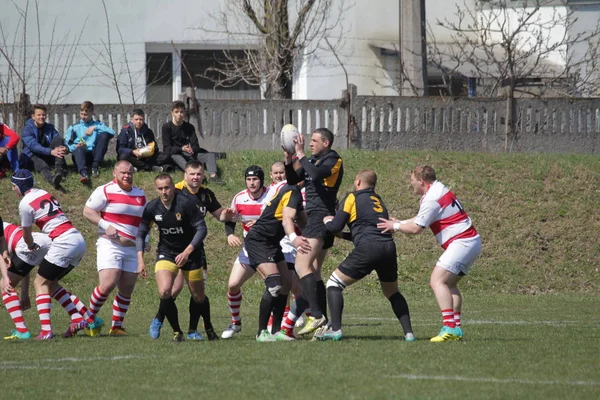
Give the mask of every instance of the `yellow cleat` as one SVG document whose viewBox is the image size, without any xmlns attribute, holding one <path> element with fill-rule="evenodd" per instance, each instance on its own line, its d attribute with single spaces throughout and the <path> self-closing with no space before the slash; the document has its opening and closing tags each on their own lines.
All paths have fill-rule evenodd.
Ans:
<svg viewBox="0 0 600 400">
<path fill-rule="evenodd" d="M 303 335 L 308 334 L 313 332 L 322 326 L 326 325 L 327 321 L 327 320 L 324 315 L 319 319 L 315 319 L 315 318 L 311 316 L 307 318 L 307 321 L 305 325 L 298 333 L 298 335 Z"/>
<path fill-rule="evenodd" d="M 463 336 L 461 328 L 451 328 L 444 326 L 438 335 L 430 339 L 430 342 L 438 343 L 442 342 L 453 341 L 458 341 L 462 340 L 462 336 Z"/>
<path fill-rule="evenodd" d="M 119 327 L 115 328 L 111 328 L 109 332 L 109 336 L 127 336 L 128 334 L 124 328 L 120 328 Z"/>
</svg>

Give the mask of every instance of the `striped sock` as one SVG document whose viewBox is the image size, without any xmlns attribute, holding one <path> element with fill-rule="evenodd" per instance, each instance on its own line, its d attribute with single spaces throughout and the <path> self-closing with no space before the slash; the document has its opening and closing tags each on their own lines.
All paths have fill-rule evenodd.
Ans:
<svg viewBox="0 0 600 400">
<path fill-rule="evenodd" d="M 21 333 L 29 332 L 24 321 L 20 300 L 16 292 L 12 291 L 13 292 L 3 292 L 2 297 L 4 304 L 11 318 L 15 324 L 16 330 Z"/>
<path fill-rule="evenodd" d="M 36 302 L 37 310 L 39 315 L 41 328 L 41 334 L 46 334 L 52 332 L 51 321 L 51 309 L 52 305 L 51 300 L 51 296 L 47 294 L 36 295 Z"/>
<path fill-rule="evenodd" d="M 455 328 L 456 324 L 454 318 L 454 313 L 452 309 L 445 309 L 441 311 L 443 319 L 443 325 L 448 327 L 451 328 Z"/>
<path fill-rule="evenodd" d="M 115 297 L 113 302 L 113 306 L 112 325 L 111 329 L 118 328 L 122 328 L 124 318 L 130 304 L 131 298 L 125 297 L 118 293 Z"/>
<path fill-rule="evenodd" d="M 80 300 L 77 296 L 72 293 L 70 293 L 70 298 L 77 310 L 89 324 L 93 323 L 95 319 L 94 316 L 85 306 Z"/>
<path fill-rule="evenodd" d="M 99 286 L 93 290 L 90 300 L 89 311 L 94 315 L 96 315 L 100 310 L 102 306 L 105 302 L 107 299 L 107 295 L 103 294 L 100 290 Z"/>
<path fill-rule="evenodd" d="M 71 296 L 69 292 L 68 293 L 64 287 L 59 287 L 52 296 L 65 310 L 69 314 L 71 318 L 71 322 L 76 323 L 83 321 L 83 317 L 77 310 L 75 306 L 71 300 Z"/>
<path fill-rule="evenodd" d="M 461 312 L 454 312 L 454 318 L 456 327 L 460 327 L 461 325 Z"/>
<path fill-rule="evenodd" d="M 293 329 L 295 325 L 295 323 L 298 318 L 291 310 L 289 310 L 282 323 L 281 328 L 282 331 L 293 332 Z"/>
<path fill-rule="evenodd" d="M 229 290 L 227 294 L 228 300 L 228 304 L 232 320 L 232 324 L 241 324 L 240 311 L 241 304 L 242 298 L 242 291 L 236 294 L 232 294 Z"/>
</svg>

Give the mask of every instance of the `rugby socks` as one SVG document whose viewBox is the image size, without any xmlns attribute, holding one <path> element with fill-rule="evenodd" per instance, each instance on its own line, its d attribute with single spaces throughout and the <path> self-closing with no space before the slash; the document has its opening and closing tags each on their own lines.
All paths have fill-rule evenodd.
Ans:
<svg viewBox="0 0 600 400">
<path fill-rule="evenodd" d="M 194 300 L 193 296 L 190 296 L 189 309 L 189 313 L 190 317 L 189 322 L 189 328 L 188 333 L 193 333 L 191 332 L 197 331 L 199 321 L 201 316 L 202 308 L 203 303 L 198 303 Z"/>
<path fill-rule="evenodd" d="M 200 304 L 200 311 L 204 324 L 205 331 L 206 330 L 214 329 L 211 321 L 211 317 L 210 304 L 209 297 L 205 295 L 205 300 L 204 302 Z"/>
<path fill-rule="evenodd" d="M 164 311 L 166 318 L 171 326 L 175 333 L 183 333 L 179 324 L 178 313 L 177 307 L 174 298 L 169 298 L 167 299 L 161 299 L 161 307 Z"/>
<path fill-rule="evenodd" d="M 405 335 L 413 332 L 411 324 L 409 309 L 407 302 L 403 295 L 399 292 L 396 292 L 388 299 L 390 302 L 393 310 L 401 325 Z"/>
<path fill-rule="evenodd" d="M 454 318 L 454 313 L 452 309 L 443 309 L 445 310 L 441 310 L 443 321 L 443 325 L 448 327 L 451 328 L 455 328 L 456 324 Z"/>
<path fill-rule="evenodd" d="M 320 280 L 315 283 L 317 283 L 316 290 L 317 288 L 318 303 L 322 313 L 325 317 L 327 320 L 327 293 L 325 283 L 322 281 L 324 280 Z"/>
<path fill-rule="evenodd" d="M 83 317 L 78 311 L 71 299 L 71 295 L 64 287 L 60 287 L 51 295 L 65 310 L 70 316 L 72 323 L 79 323 L 83 321 Z"/>
<path fill-rule="evenodd" d="M 266 287 L 261 299 L 259 308 L 259 312 L 258 331 L 257 335 L 260 335 L 262 331 L 267 329 L 269 318 L 270 318 L 274 303 L 276 298 L 273 297 Z"/>
<path fill-rule="evenodd" d="M 240 309 L 242 298 L 242 293 L 241 291 L 235 294 L 228 291 L 227 295 L 228 299 L 228 304 L 231 316 L 232 324 L 240 325 L 241 323 L 240 313 Z"/>
<path fill-rule="evenodd" d="M 330 326 L 333 331 L 338 331 L 341 329 L 342 321 L 342 315 L 344 306 L 343 289 L 339 287 L 335 286 L 330 286 L 327 290 L 327 299 L 329 303 L 330 311 L 331 315 Z"/>
<path fill-rule="evenodd" d="M 284 319 L 282 323 L 282 329 L 290 333 L 292 332 L 295 325 L 296 320 L 303 314 L 309 305 L 308 301 L 304 297 L 300 296 L 296 296 L 291 308 L 288 314 Z"/>
<path fill-rule="evenodd" d="M 281 325 L 281 330 L 284 331 L 289 332 L 293 332 L 294 326 L 295 326 L 295 322 L 298 318 L 291 310 L 284 316 L 283 321 Z"/>
<path fill-rule="evenodd" d="M 20 300 L 16 292 L 12 291 L 13 292 L 3 292 L 2 295 L 3 302 L 9 314 L 15 325 L 16 330 L 21 333 L 29 332 L 24 321 Z"/>
<path fill-rule="evenodd" d="M 77 310 L 89 324 L 93 323 L 95 319 L 94 315 L 90 312 L 80 300 L 77 296 L 72 293 L 70 293 L 70 297 L 72 302 Z"/>
<path fill-rule="evenodd" d="M 273 304 L 273 314 L 272 312 L 273 317 L 272 328 L 271 333 L 274 334 L 280 331 L 281 329 L 283 317 L 286 307 L 288 295 L 284 295 L 280 294 L 277 298 L 274 299 Z"/>
<path fill-rule="evenodd" d="M 159 306 L 157 313 L 155 317 L 159 322 L 164 323 L 165 317 L 164 310 L 160 307 L 160 303 Z M 176 297 L 173 297 L 173 300 L 176 301 Z"/>
<path fill-rule="evenodd" d="M 107 299 L 107 295 L 103 294 L 100 290 L 100 288 L 98 285 L 93 291 L 91 296 L 90 301 L 89 309 L 92 314 L 95 315 L 99 312 L 102 306 L 105 302 Z"/>
<path fill-rule="evenodd" d="M 131 299 L 124 296 L 119 293 L 118 292 L 114 299 L 113 304 L 112 324 L 111 329 L 122 328 L 124 319 L 127 311 L 129 307 Z"/>
<path fill-rule="evenodd" d="M 310 304 L 312 315 L 315 319 L 319 319 L 323 317 L 322 311 L 319 306 L 317 290 L 317 284 L 315 276 L 312 272 L 299 280 L 302 286 L 303 294 Z"/>
<path fill-rule="evenodd" d="M 456 327 L 461 327 L 461 312 L 454 312 L 454 316 L 455 324 Z"/>
<path fill-rule="evenodd" d="M 36 295 L 36 304 L 39 317 L 40 321 L 41 330 L 40 334 L 46 334 L 52 332 L 51 321 L 51 307 L 52 305 L 51 300 L 51 296 L 47 294 Z"/>
</svg>

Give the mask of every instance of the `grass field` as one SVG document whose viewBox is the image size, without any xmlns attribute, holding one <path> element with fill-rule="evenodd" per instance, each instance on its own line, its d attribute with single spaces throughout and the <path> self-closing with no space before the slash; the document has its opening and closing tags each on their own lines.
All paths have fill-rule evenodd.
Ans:
<svg viewBox="0 0 600 400">
<path fill-rule="evenodd" d="M 600 201 L 600 158 L 592 156 L 555 155 L 342 151 L 347 168 L 342 191 L 349 190 L 355 172 L 369 166 L 379 173 L 378 191 L 395 217 L 410 218 L 418 209 L 418 199 L 411 194 L 407 181 L 411 167 L 426 162 L 435 167 L 440 180 L 453 188 L 483 236 L 484 252 L 463 284 L 465 298 L 464 321 L 465 340 L 461 343 L 430 344 L 427 339 L 439 331 L 441 317 L 427 283 L 431 268 L 441 251 L 429 233 L 416 237 L 397 237 L 401 289 L 410 304 L 417 343 L 400 342 L 400 329 L 387 302 L 379 292 L 376 279 L 371 276 L 346 291 L 343 342 L 313 343 L 304 339 L 294 343 L 255 343 L 258 303 L 264 285 L 255 279 L 246 284 L 242 309 L 245 330 L 231 341 L 172 344 L 168 327 L 157 342 L 147 338 L 147 328 L 157 305 L 156 286 L 151 278 L 139 282 L 125 323 L 131 335 L 126 338 L 80 337 L 43 342 L 0 342 L 0 383 L 0 399 L 32 399 L 62 396 L 70 398 L 142 398 L 149 399 L 205 397 L 216 398 L 316 398 L 547 399 L 552 398 L 600 399 L 600 253 L 598 205 Z M 72 176 L 66 182 L 67 194 L 56 193 L 63 207 L 88 240 L 88 254 L 80 266 L 64 280 L 67 287 L 86 301 L 96 283 L 94 228 L 81 217 L 81 209 L 91 190 L 80 186 Z M 237 250 L 226 247 L 223 228 L 210 218 L 207 245 L 210 272 L 207 292 L 211 299 L 215 328 L 222 329 L 229 323 L 225 292 L 229 269 Z M 247 152 L 229 154 L 227 160 L 218 161 L 227 185 L 213 188 L 225 205 L 243 186 L 243 169 L 253 162 L 265 167 L 280 156 L 274 152 Z M 0 214 L 5 220 L 17 222 L 16 207 L 18 201 L 6 179 L 1 182 Z M 332 251 L 325 268 L 327 275 L 346 255 L 351 246 L 340 242 Z M 52 320 L 56 334 L 67 327 L 67 316 L 55 302 Z M 187 292 L 177 300 L 183 328 L 187 325 Z M 139 174 L 136 181 L 153 198 L 151 174 Z M 39 328 L 37 314 L 31 309 L 24 314 L 33 333 Z M 12 325 L 5 310 L 0 313 L 0 331 L 8 334 Z M 105 305 L 100 316 L 110 319 L 110 307 Z M 98 184 L 110 180 L 109 170 L 104 171 Z"/>
</svg>

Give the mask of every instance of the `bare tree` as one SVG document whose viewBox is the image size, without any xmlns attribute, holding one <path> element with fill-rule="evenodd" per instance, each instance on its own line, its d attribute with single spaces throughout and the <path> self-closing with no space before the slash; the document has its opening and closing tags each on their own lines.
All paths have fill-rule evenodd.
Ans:
<svg viewBox="0 0 600 400">
<path fill-rule="evenodd" d="M 197 28 L 206 33 L 214 33 L 227 36 L 231 50 L 223 50 L 224 60 L 215 60 L 216 66 L 208 69 L 205 77 L 211 79 L 217 86 L 231 87 L 243 82 L 255 86 L 261 86 L 263 98 L 274 99 L 291 98 L 293 73 L 297 58 L 309 56 L 315 52 L 324 37 L 340 37 L 339 32 L 344 10 L 350 7 L 347 0 L 227 0 L 222 9 L 218 13 L 209 15 L 218 25 L 217 30 Z M 334 46 L 339 44 L 338 40 Z"/>
</svg>

